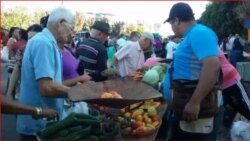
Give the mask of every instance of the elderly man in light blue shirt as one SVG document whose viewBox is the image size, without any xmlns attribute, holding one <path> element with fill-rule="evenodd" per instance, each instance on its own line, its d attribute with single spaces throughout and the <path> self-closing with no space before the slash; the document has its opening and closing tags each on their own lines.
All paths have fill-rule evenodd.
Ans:
<svg viewBox="0 0 250 141">
<path fill-rule="evenodd" d="M 39 115 L 43 112 L 40 107 L 44 108 L 48 108 L 56 110 L 60 115 L 62 111 L 63 105 L 63 98 L 67 97 L 67 93 L 69 89 L 69 87 L 62 85 L 62 61 L 60 49 L 57 44 L 60 43 L 65 43 L 70 35 L 71 33 L 73 36 L 74 15 L 62 6 L 53 10 L 50 15 L 48 20 L 47 27 L 42 32 L 37 34 L 28 42 L 23 58 L 21 76 L 21 86 L 20 97 L 19 102 L 31 106 L 37 107 L 37 114 Z M 26 115 L 19 115 L 17 119 L 17 130 L 21 135 L 21 140 L 32 140 L 36 139 L 35 133 L 45 127 L 46 121 L 41 119 L 34 119 L 30 116 Z"/>
</svg>

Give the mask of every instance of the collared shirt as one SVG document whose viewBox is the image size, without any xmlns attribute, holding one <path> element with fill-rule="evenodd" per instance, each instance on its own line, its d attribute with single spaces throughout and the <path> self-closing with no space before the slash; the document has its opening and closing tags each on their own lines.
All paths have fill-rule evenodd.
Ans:
<svg viewBox="0 0 250 141">
<path fill-rule="evenodd" d="M 61 54 L 54 37 L 50 31 L 46 28 L 41 32 L 39 33 L 31 39 L 29 40 L 25 50 L 22 63 L 21 80 L 21 85 L 19 102 L 23 104 L 28 105 L 34 107 L 38 107 L 54 109 L 61 115 L 63 106 L 63 99 L 59 98 L 50 98 L 42 97 L 41 93 L 39 89 L 38 80 L 42 78 L 49 78 L 58 83 L 62 83 L 62 67 Z M 47 121 L 41 119 L 39 120 L 35 120 L 29 115 L 18 115 L 17 122 L 17 131 L 22 134 L 29 135 L 35 135 L 36 132 L 44 128 Z"/>
<path fill-rule="evenodd" d="M 107 61 L 108 57 L 107 55 L 107 51 L 105 47 L 101 42 L 97 40 L 92 38 L 88 38 L 79 43 L 79 44 L 76 50 L 76 55 L 77 57 L 80 61 L 80 65 L 83 65 L 84 68 L 81 69 L 83 69 L 88 72 L 89 72 L 89 74 L 92 78 L 92 80 L 97 81 L 102 81 L 108 79 L 100 74 L 105 70 L 107 69 Z"/>
<path fill-rule="evenodd" d="M 119 73 L 121 77 L 125 77 L 126 76 L 130 73 L 138 69 L 141 69 L 145 61 L 144 54 L 140 47 L 139 42 L 136 42 L 128 44 L 119 50 L 115 55 L 115 56 L 118 61 L 117 68 Z"/>
</svg>

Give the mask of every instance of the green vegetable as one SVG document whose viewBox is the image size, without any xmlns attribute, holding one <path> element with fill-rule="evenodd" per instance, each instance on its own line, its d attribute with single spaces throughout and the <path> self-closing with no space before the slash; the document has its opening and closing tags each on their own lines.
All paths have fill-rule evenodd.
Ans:
<svg viewBox="0 0 250 141">
<path fill-rule="evenodd" d="M 70 134 L 66 137 L 63 139 L 73 141 L 75 140 L 79 140 L 85 138 L 90 132 L 92 128 L 91 126 L 87 126 L 87 127 L 80 130 L 76 132 Z"/>
<path fill-rule="evenodd" d="M 60 121 L 50 121 L 52 122 L 48 122 L 46 125 L 46 127 L 50 126 Z"/>
<path fill-rule="evenodd" d="M 75 116 L 76 118 L 83 119 L 91 119 L 96 120 L 100 117 L 97 117 L 100 115 L 96 116 L 89 115 L 82 113 L 76 113 Z"/>
<path fill-rule="evenodd" d="M 157 87 L 158 83 L 160 80 L 160 78 L 158 72 L 155 70 L 151 69 L 147 71 L 143 77 L 143 82 L 144 82 L 154 87 Z"/>
<path fill-rule="evenodd" d="M 100 126 L 101 122 L 100 120 L 87 119 L 83 119 L 75 118 L 75 121 L 79 124 L 83 125 L 87 125 Z"/>
<path fill-rule="evenodd" d="M 161 64 L 158 64 L 152 68 L 152 70 L 156 70 L 158 72 L 160 80 L 162 81 L 164 77 L 165 73 L 165 70 Z"/>
<path fill-rule="evenodd" d="M 62 137 L 66 137 L 69 133 L 70 132 L 66 129 L 62 129 L 64 130 L 61 130 L 54 135 L 53 139 L 61 138 Z"/>
<path fill-rule="evenodd" d="M 73 133 L 78 131 L 82 129 L 84 127 L 82 126 L 75 126 L 73 127 L 72 127 L 68 129 L 69 133 Z"/>
<path fill-rule="evenodd" d="M 59 122 L 54 123 L 53 125 L 49 126 L 43 130 L 38 132 L 39 133 L 37 133 L 40 138 L 43 139 L 51 139 L 56 133 L 58 131 L 65 128 L 72 126 L 76 123 L 75 120 L 75 113 L 70 114 L 68 117 L 67 117 L 61 121 Z"/>
</svg>

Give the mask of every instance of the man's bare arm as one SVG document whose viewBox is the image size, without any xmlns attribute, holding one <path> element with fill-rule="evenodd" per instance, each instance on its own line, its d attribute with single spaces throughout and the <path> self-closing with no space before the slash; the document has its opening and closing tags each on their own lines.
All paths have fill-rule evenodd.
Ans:
<svg viewBox="0 0 250 141">
<path fill-rule="evenodd" d="M 70 87 L 65 86 L 65 85 L 54 82 L 49 78 L 42 78 L 38 80 L 39 88 L 41 92 L 42 96 L 47 97 L 57 97 L 66 98 L 68 94 L 68 90 L 69 92 Z"/>
</svg>

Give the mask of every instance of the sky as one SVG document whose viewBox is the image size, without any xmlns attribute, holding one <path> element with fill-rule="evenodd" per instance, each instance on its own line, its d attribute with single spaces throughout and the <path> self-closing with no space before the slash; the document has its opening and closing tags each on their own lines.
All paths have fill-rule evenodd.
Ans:
<svg viewBox="0 0 250 141">
<path fill-rule="evenodd" d="M 163 21 L 168 17 L 169 11 L 173 4 L 174 4 L 180 1 L 1 1 L 1 8 L 3 11 L 18 6 L 27 7 L 31 11 L 38 9 L 50 11 L 54 8 L 59 6 L 63 6 L 69 9 L 73 12 L 77 11 L 82 12 L 105 13 L 114 14 L 111 18 L 115 18 L 116 20 L 127 21 L 135 21 L 139 20 L 150 24 L 158 23 L 161 25 L 160 34 L 172 34 L 171 28 L 169 24 L 163 24 Z M 206 1 L 181 1 L 189 4 L 193 10 L 196 19 L 200 18 L 201 15 L 205 10 L 206 5 L 210 2 Z"/>
</svg>

